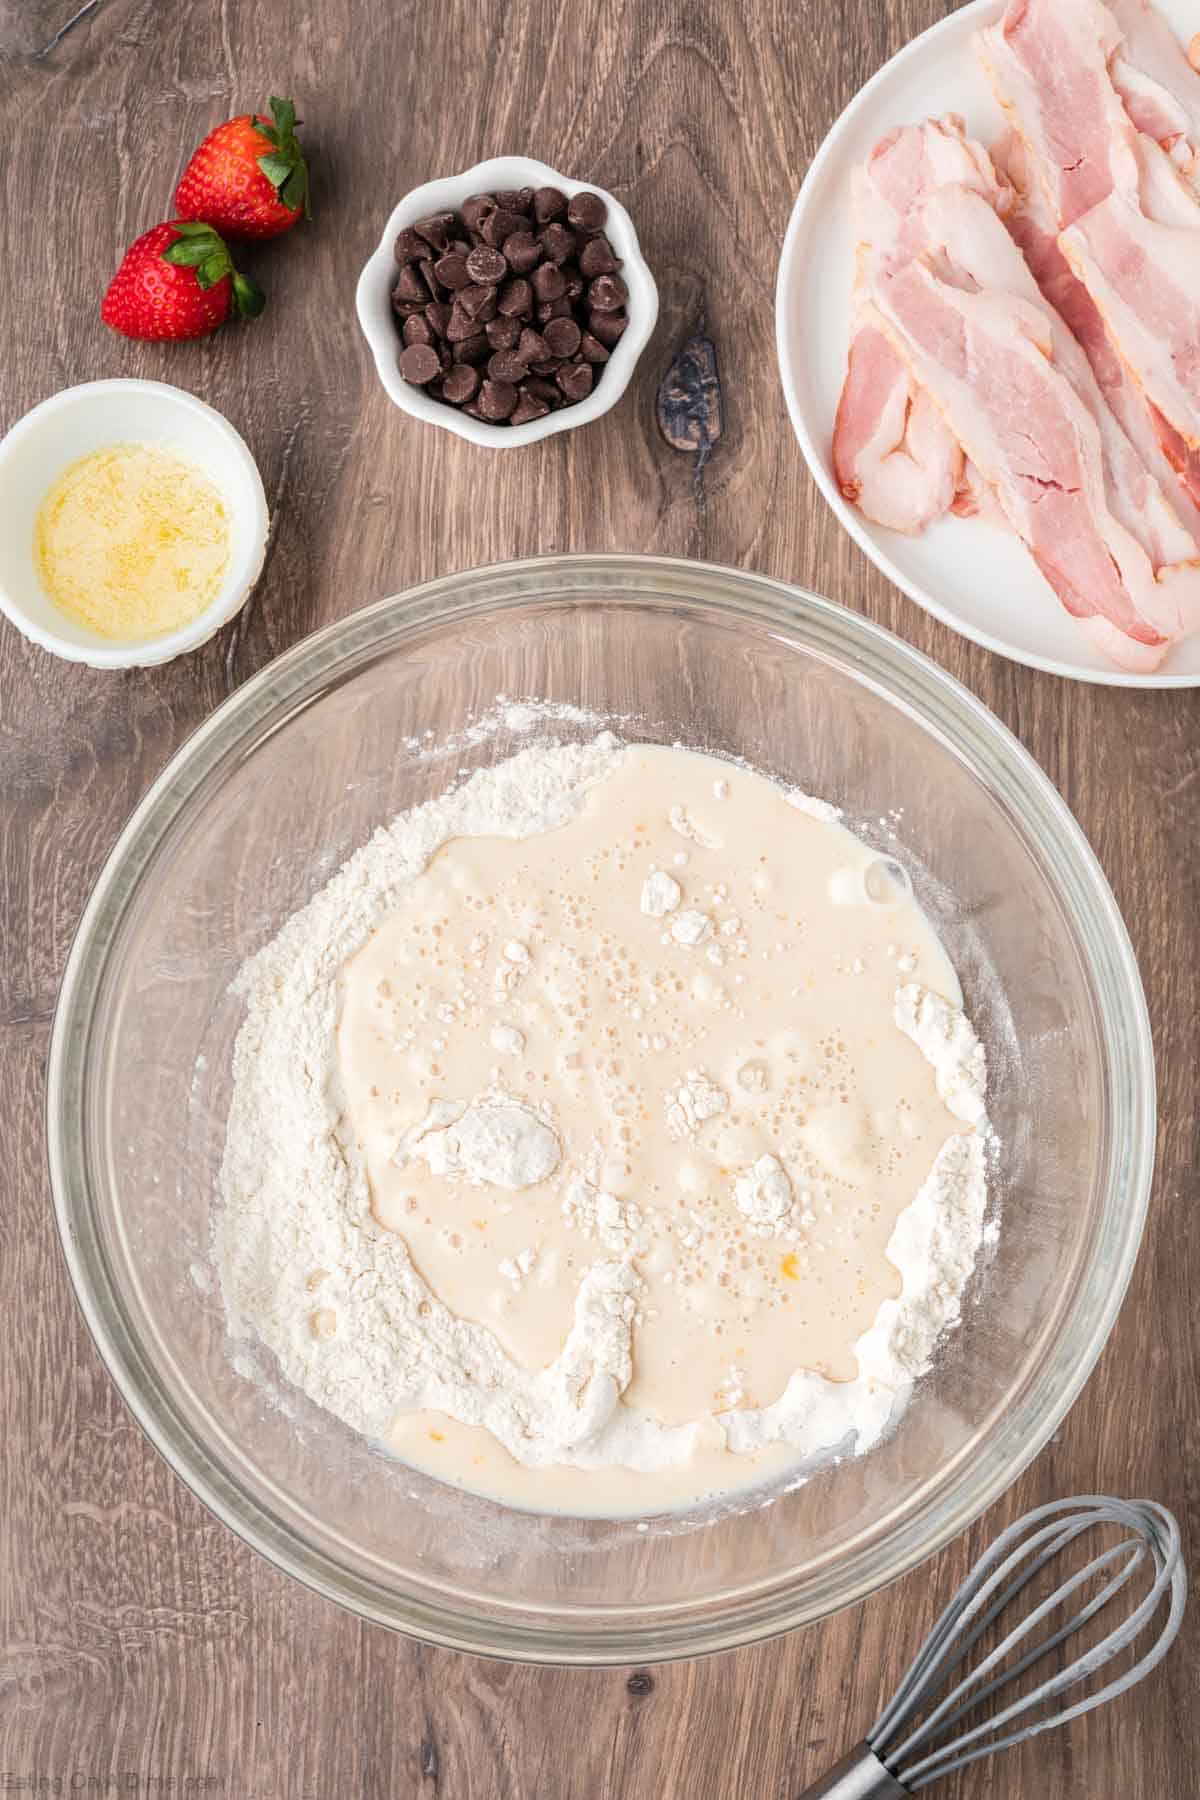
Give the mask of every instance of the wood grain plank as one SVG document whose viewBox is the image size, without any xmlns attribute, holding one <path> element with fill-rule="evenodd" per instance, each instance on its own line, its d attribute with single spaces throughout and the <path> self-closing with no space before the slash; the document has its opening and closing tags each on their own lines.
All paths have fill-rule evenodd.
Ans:
<svg viewBox="0 0 1200 1800">
<path fill-rule="evenodd" d="M 162 377 L 204 394 L 243 430 L 261 465 L 276 523 L 265 575 L 242 618 L 186 663 L 115 676 L 60 666 L 0 627 L 0 1114 L 6 1122 L 0 1260 L 3 1545 L 0 1549 L 0 1772 L 214 1776 L 232 1800 L 414 1795 L 471 1800 L 582 1800 L 584 1796 L 794 1794 L 866 1727 L 945 1597 L 998 1526 L 1038 1500 L 1095 1488 L 1160 1496 L 1200 1533 L 1197 1190 L 1200 743 L 1192 697 L 1079 688 L 1003 663 L 954 635 L 886 586 L 837 526 L 807 478 L 791 439 L 774 369 L 772 301 L 776 254 L 800 174 L 836 113 L 889 53 L 951 8 L 941 0 L 744 0 L 550 0 L 289 6 L 278 0 L 183 7 L 105 0 L 48 47 L 78 9 L 76 0 L 0 2 L 0 141 L 5 142 L 0 304 L 8 338 L 0 426 L 61 385 L 106 373 Z M 930 1566 L 854 1611 L 789 1639 L 694 1665 L 602 1672 L 521 1669 L 450 1656 L 365 1627 L 276 1574 L 215 1523 L 149 1451 L 97 1360 L 69 1293 L 50 1220 L 41 1117 L 49 1018 L 72 929 L 97 870 L 130 808 L 178 743 L 236 686 L 306 632 L 377 596 L 447 570 L 532 552 L 613 547 L 698 556 L 744 565 L 833 594 L 914 641 L 994 707 L 1058 784 L 1087 831 L 1122 903 L 1147 986 L 1159 1056 L 1162 1127 L 1152 1221 L 1130 1295 L 1098 1371 L 1054 1442 L 992 1513 Z M 399 417 L 376 385 L 352 316 L 353 283 L 395 197 L 420 180 L 512 147 L 617 190 L 631 207 L 662 290 L 662 318 L 629 396 L 597 425 L 503 460 Z M 283 90 L 299 97 L 316 166 L 314 225 L 247 258 L 272 297 L 262 322 L 173 350 L 119 343 L 100 327 L 97 300 L 125 242 L 163 215 L 186 149 L 225 111 Z M 1193 1618 L 1174 1657 L 1136 1697 L 940 1790 L 950 1797 L 1194 1794 L 1200 1631 Z M 699 327 L 717 343 L 727 428 L 701 479 L 657 436 L 654 390 L 676 347 Z"/>
</svg>

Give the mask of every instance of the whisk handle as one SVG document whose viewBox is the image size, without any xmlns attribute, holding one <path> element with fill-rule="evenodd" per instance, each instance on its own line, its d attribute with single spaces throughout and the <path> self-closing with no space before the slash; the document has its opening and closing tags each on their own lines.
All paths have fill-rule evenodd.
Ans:
<svg viewBox="0 0 1200 1800">
<path fill-rule="evenodd" d="M 797 1800 L 910 1800 L 910 1791 L 895 1780 L 867 1743 L 863 1742 L 846 1756 L 818 1782 L 797 1796 Z"/>
</svg>

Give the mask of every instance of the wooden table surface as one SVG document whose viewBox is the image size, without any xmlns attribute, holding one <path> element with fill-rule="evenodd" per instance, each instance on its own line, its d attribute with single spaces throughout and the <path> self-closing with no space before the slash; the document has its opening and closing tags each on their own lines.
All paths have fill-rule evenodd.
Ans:
<svg viewBox="0 0 1200 1800">
<path fill-rule="evenodd" d="M 201 653 L 160 670 L 112 675 L 71 668 L 0 628 L 0 1319 L 0 1792 L 211 1792 L 232 1800 L 343 1796 L 567 1797 L 677 1795 L 702 1800 L 795 1794 L 869 1723 L 933 1615 L 990 1533 L 1031 1504 L 1077 1492 L 1147 1493 L 1175 1508 L 1193 1545 L 1200 1539 L 1200 1233 L 1195 1226 L 1200 994 L 1200 743 L 1193 695 L 1073 686 L 1001 661 L 952 634 L 889 589 L 839 530 L 807 476 L 789 429 L 773 363 L 772 297 L 777 248 L 805 164 L 838 111 L 883 60 L 950 7 L 934 0 L 549 0 L 166 4 L 147 0 L 71 0 L 0 0 L 0 142 L 3 146 L 0 427 L 66 384 L 106 374 L 167 378 L 204 396 L 237 423 L 259 459 L 276 525 L 264 576 L 243 615 Z M 43 1142 L 43 1084 L 54 999 L 74 923 L 122 821 L 172 751 L 239 683 L 316 626 L 436 573 L 538 551 L 603 548 L 675 553 L 742 565 L 837 595 L 922 647 L 998 712 L 1066 795 L 1112 880 L 1141 962 L 1157 1043 L 1163 1124 L 1150 1226 L 1130 1294 L 1102 1362 L 1054 1443 L 968 1536 L 891 1591 L 822 1626 L 743 1653 L 640 1672 L 543 1671 L 461 1658 L 364 1626 L 276 1573 L 209 1517 L 145 1444 L 97 1358 L 70 1293 L 52 1223 Z M 616 191 L 631 209 L 662 292 L 661 322 L 629 394 L 606 420 L 510 457 L 493 456 L 399 416 L 377 385 L 353 316 L 354 281 L 395 199 L 414 184 L 504 149 L 523 149 Z M 213 123 L 276 92 L 297 97 L 315 170 L 316 223 L 246 259 L 271 293 L 267 316 L 193 347 L 130 346 L 100 326 L 98 301 L 123 245 L 163 216 L 184 154 Z M 1132 1697 L 938 1791 L 951 1795 L 1185 1799 L 1197 1793 L 1200 1604 L 1167 1665 Z M 701 323 L 717 342 L 728 426 L 701 479 L 656 434 L 653 394 L 675 348 Z"/>
</svg>

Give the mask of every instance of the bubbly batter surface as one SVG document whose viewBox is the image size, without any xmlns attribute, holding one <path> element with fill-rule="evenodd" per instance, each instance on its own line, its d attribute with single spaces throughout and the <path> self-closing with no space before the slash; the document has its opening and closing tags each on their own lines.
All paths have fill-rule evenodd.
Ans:
<svg viewBox="0 0 1200 1800">
<path fill-rule="evenodd" d="M 795 1459 L 783 1444 L 737 1456 L 724 1446 L 723 1416 L 777 1402 L 797 1369 L 848 1384 L 859 1374 L 854 1345 L 902 1284 L 885 1248 L 948 1138 L 967 1129 L 939 1096 L 931 1064 L 893 1018 L 897 988 L 915 983 L 960 1006 L 954 971 L 899 872 L 813 803 L 801 803 L 761 776 L 679 748 L 630 747 L 565 825 L 530 837 L 458 837 L 440 848 L 343 973 L 337 1043 L 345 1138 L 365 1163 L 377 1222 L 403 1238 L 418 1273 L 453 1314 L 488 1327 L 517 1364 L 535 1371 L 563 1349 L 582 1277 L 602 1258 L 629 1261 L 638 1277 L 631 1378 L 621 1404 L 671 1427 L 701 1420 L 694 1454 L 684 1467 L 614 1468 L 522 1468 L 486 1430 L 429 1410 L 400 1414 L 389 1436 L 402 1455 L 443 1478 L 523 1504 L 599 1511 L 648 1509 L 743 1485 Z"/>
</svg>

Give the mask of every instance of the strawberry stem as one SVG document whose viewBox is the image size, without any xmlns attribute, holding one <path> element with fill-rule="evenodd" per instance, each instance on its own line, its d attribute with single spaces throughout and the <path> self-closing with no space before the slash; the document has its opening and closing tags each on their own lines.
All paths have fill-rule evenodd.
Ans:
<svg viewBox="0 0 1200 1800">
<path fill-rule="evenodd" d="M 227 245 L 211 225 L 195 221 L 180 221 L 172 224 L 177 236 L 162 252 L 163 258 L 174 265 L 194 269 L 199 287 L 206 291 L 226 277 L 231 277 L 233 311 L 240 317 L 255 317 L 264 310 L 265 297 L 253 279 L 235 270 Z"/>
<path fill-rule="evenodd" d="M 257 158 L 258 165 L 274 189 L 281 204 L 292 211 L 302 211 L 310 218 L 308 169 L 296 133 L 297 118 L 294 102 L 274 96 L 269 101 L 273 123 L 256 117 L 255 128 L 272 148 Z"/>
</svg>

